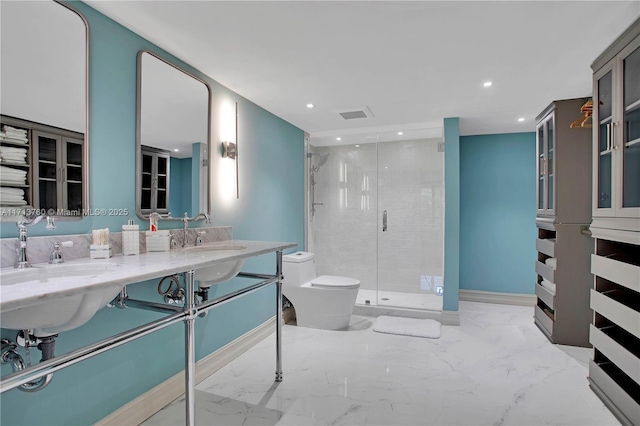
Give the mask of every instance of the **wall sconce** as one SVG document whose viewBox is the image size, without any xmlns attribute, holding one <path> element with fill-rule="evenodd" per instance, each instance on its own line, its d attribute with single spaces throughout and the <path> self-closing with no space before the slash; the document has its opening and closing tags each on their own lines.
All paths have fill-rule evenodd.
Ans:
<svg viewBox="0 0 640 426">
<path fill-rule="evenodd" d="M 235 160 L 236 159 L 237 149 L 236 144 L 232 142 L 222 142 L 222 156 L 223 158 L 227 158 Z"/>
<path fill-rule="evenodd" d="M 227 181 L 232 179 L 231 177 L 235 170 L 235 186 L 236 198 L 239 198 L 238 144 L 238 107 L 237 102 L 234 102 L 232 111 L 230 108 L 230 114 L 223 116 L 223 122 L 224 130 L 222 138 L 227 140 L 221 143 L 222 158 L 229 160 L 224 160 L 222 166 L 221 170 L 224 176 L 224 180 Z M 234 142 L 228 141 L 233 140 Z"/>
</svg>

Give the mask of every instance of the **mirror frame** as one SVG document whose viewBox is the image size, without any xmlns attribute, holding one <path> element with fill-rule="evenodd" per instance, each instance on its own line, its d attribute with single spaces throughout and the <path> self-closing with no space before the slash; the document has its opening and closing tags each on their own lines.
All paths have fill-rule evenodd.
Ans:
<svg viewBox="0 0 640 426">
<path fill-rule="evenodd" d="M 90 202 L 90 171 L 91 167 L 90 160 L 90 63 L 90 28 L 89 23 L 84 15 L 70 4 L 64 3 L 59 0 L 52 0 L 53 3 L 63 7 L 77 16 L 81 19 L 84 25 L 84 42 L 85 46 L 84 53 L 84 89 L 85 93 L 84 98 L 84 120 L 85 118 L 83 150 L 82 158 L 83 164 L 82 177 L 83 181 L 82 192 L 82 207 L 81 214 L 76 216 L 68 215 L 54 216 L 56 220 L 81 220 L 89 215 L 91 203 Z M 0 216 L 0 222 L 17 220 L 17 217 L 7 216 Z"/>
<path fill-rule="evenodd" d="M 206 212 L 195 212 L 194 217 L 201 213 L 210 215 L 211 211 L 211 160 L 213 152 L 211 144 L 211 140 L 212 122 L 211 118 L 212 106 L 212 90 L 210 86 L 207 82 L 147 49 L 144 49 L 138 52 L 137 59 L 137 89 L 136 110 L 136 214 L 140 218 L 148 221 L 149 215 L 142 214 L 141 207 L 141 195 L 142 179 L 141 175 L 142 167 L 141 115 L 142 101 L 142 56 L 146 53 L 203 84 L 206 88 L 208 92 L 207 109 L 207 173 Z M 182 216 L 174 216 L 174 218 L 179 218 Z M 202 206 L 202 199 L 200 203 Z"/>
</svg>

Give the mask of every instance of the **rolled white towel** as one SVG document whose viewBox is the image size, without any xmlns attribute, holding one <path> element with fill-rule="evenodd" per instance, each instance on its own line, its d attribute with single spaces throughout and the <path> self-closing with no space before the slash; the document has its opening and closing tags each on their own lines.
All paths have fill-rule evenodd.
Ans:
<svg viewBox="0 0 640 426">
<path fill-rule="evenodd" d="M 0 187 L 0 195 L 18 195 L 22 197 L 24 197 L 24 189 L 18 188 L 4 187 Z"/>
<path fill-rule="evenodd" d="M 11 185 L 9 186 L 18 185 L 26 185 L 26 178 L 10 177 L 0 176 L 0 184 L 3 185 Z"/>
<path fill-rule="evenodd" d="M 2 131 L 6 132 L 7 133 L 12 133 L 20 135 L 25 135 L 26 137 L 27 131 L 28 130 L 12 127 L 14 126 L 5 125 L 3 126 L 2 127 Z"/>
<path fill-rule="evenodd" d="M 16 165 L 21 164 L 27 165 L 26 158 L 19 158 L 7 157 L 0 155 L 0 162 L 7 164 L 12 164 Z"/>
<path fill-rule="evenodd" d="M 17 169 L 9 167 L 4 166 L 0 166 L 0 176 L 13 177 L 22 177 L 26 178 L 27 172 L 24 170 Z"/>
<path fill-rule="evenodd" d="M 557 259 L 555 258 L 548 258 L 545 260 L 545 264 L 555 270 L 557 266 Z"/>
<path fill-rule="evenodd" d="M 556 284 L 551 282 L 548 280 L 544 278 L 543 277 L 541 284 L 543 287 L 555 294 L 556 290 Z"/>
<path fill-rule="evenodd" d="M 19 206 L 26 206 L 27 204 L 28 203 L 24 200 L 16 201 L 10 201 L 0 200 L 0 206 L 12 207 Z"/>
<path fill-rule="evenodd" d="M 26 156 L 27 152 L 27 148 L 21 148 L 4 146 L 0 146 L 0 153 L 9 155 L 10 154 L 25 156 Z"/>
<path fill-rule="evenodd" d="M 0 156 L 7 159 L 25 159 L 27 155 L 26 156 L 26 152 L 23 154 L 8 152 L 0 151 Z"/>
</svg>

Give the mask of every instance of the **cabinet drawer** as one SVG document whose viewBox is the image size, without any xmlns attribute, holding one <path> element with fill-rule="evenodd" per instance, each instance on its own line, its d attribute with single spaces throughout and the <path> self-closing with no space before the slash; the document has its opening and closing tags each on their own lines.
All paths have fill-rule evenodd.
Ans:
<svg viewBox="0 0 640 426">
<path fill-rule="evenodd" d="M 592 345 L 632 379 L 640 385 L 640 359 L 611 337 L 604 331 L 599 329 L 592 324 L 590 326 L 589 341 Z M 637 343 L 630 340 L 629 345 L 634 345 Z"/>
<path fill-rule="evenodd" d="M 637 311 L 607 296 L 606 293 L 600 293 L 592 289 L 591 291 L 590 304 L 591 309 L 602 315 L 638 338 L 640 338 L 640 312 Z"/>
<path fill-rule="evenodd" d="M 590 359 L 589 366 L 589 379 L 592 388 L 597 395 L 604 400 L 605 403 L 617 417 L 621 413 L 626 419 L 626 424 L 634 424 L 640 417 L 640 404 L 635 400 L 605 371 L 606 365 L 600 366 Z"/>
<path fill-rule="evenodd" d="M 536 296 L 552 309 L 555 310 L 554 303 L 555 295 L 547 289 L 540 284 L 536 284 L 535 288 L 535 292 Z"/>
<path fill-rule="evenodd" d="M 553 257 L 555 257 L 554 252 L 555 254 L 555 242 L 552 241 L 547 239 L 542 239 L 538 238 L 536 242 L 536 250 L 539 252 L 543 253 L 548 256 Z"/>
<path fill-rule="evenodd" d="M 554 269 L 553 269 L 547 265 L 537 260 L 536 265 L 536 273 L 550 281 L 550 282 L 555 283 L 555 279 L 554 278 L 555 273 Z"/>
<path fill-rule="evenodd" d="M 552 335 L 553 329 L 553 320 L 538 306 L 534 306 L 534 317 L 538 325 L 542 327 L 549 337 Z"/>
<path fill-rule="evenodd" d="M 628 288 L 637 292 L 640 292 L 640 267 L 635 265 L 604 257 L 593 254 L 591 257 L 591 272 L 595 275 L 603 278 Z"/>
</svg>

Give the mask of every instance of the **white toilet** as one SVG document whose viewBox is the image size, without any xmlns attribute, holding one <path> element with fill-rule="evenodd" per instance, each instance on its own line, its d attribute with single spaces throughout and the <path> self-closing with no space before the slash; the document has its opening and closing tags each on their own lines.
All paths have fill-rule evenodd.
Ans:
<svg viewBox="0 0 640 426">
<path fill-rule="evenodd" d="M 293 304 L 296 313 L 298 326 L 331 330 L 340 330 L 348 327 L 360 284 L 359 280 L 353 278 L 325 275 L 316 277 L 315 254 L 306 252 L 297 252 L 283 256 L 282 265 L 283 280 L 282 289 L 284 296 Z"/>
</svg>

